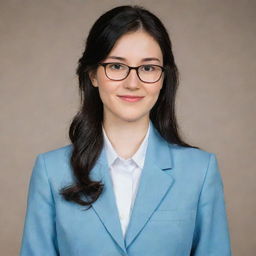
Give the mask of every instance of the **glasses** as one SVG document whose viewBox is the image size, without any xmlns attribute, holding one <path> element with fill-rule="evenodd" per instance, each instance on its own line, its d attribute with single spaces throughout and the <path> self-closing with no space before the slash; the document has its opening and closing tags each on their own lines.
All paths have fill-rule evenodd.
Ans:
<svg viewBox="0 0 256 256">
<path fill-rule="evenodd" d="M 122 63 L 110 62 L 112 63 L 99 63 L 97 64 L 103 66 L 105 71 L 105 75 L 111 80 L 115 81 L 119 81 L 123 80 L 127 78 L 131 70 L 131 69 L 135 69 L 138 77 L 142 82 L 147 83 L 155 83 L 160 80 L 161 76 L 165 69 L 164 67 L 157 65 L 148 64 L 142 65 L 136 67 L 132 67 Z"/>
</svg>

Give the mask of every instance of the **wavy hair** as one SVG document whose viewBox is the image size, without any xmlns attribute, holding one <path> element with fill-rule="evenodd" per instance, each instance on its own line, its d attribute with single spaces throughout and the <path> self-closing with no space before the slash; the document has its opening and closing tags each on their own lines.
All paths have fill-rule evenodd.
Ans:
<svg viewBox="0 0 256 256">
<path fill-rule="evenodd" d="M 103 116 L 103 104 L 99 95 L 98 88 L 92 86 L 89 74 L 97 69 L 97 63 L 105 59 L 108 55 L 118 39 L 126 33 L 135 31 L 142 29 L 151 35 L 158 43 L 161 49 L 163 57 L 163 64 L 165 68 L 163 86 L 161 90 L 157 101 L 150 111 L 150 119 L 155 127 L 163 138 L 167 141 L 185 147 L 199 148 L 185 143 L 182 139 L 178 131 L 178 126 L 175 113 L 175 97 L 178 86 L 178 71 L 172 51 L 172 47 L 168 32 L 158 17 L 143 7 L 135 5 L 133 6 L 126 5 L 113 8 L 99 17 L 90 30 L 86 42 L 85 49 L 82 56 L 79 60 L 76 72 L 79 82 L 80 104 L 80 109 L 73 119 L 69 129 L 69 137 L 73 146 L 70 162 L 75 179 L 74 183 L 60 190 L 60 194 L 68 201 L 72 201 L 81 205 L 92 207 L 91 204 L 97 200 L 102 192 L 104 185 L 99 181 L 94 181 L 90 179 L 89 174 L 96 162 L 103 148 L 103 134 L 102 130 Z M 83 195 L 90 200 L 82 200 Z"/>
</svg>

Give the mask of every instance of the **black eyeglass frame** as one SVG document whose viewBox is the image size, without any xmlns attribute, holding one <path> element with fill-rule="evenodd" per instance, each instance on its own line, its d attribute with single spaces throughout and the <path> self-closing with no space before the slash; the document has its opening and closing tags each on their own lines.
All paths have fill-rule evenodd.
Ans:
<svg viewBox="0 0 256 256">
<path fill-rule="evenodd" d="M 140 80 L 141 81 L 145 83 L 154 83 L 158 82 L 161 79 L 163 72 L 164 74 L 165 68 L 159 65 L 153 64 L 145 64 L 135 67 L 129 66 L 125 64 L 116 62 L 111 62 L 105 63 L 99 62 L 98 65 L 100 65 L 104 67 L 104 71 L 107 78 L 108 77 L 110 80 L 115 81 L 121 81 L 126 79 L 129 75 L 131 70 L 133 69 L 137 70 L 136 71 L 137 76 Z M 151 66 L 156 66 L 160 68 L 161 68 L 162 71 L 159 77 L 156 81 L 152 82 L 147 82 L 143 80 L 140 78 L 138 69 L 143 66 L 148 66 L 146 65 Z M 106 67 L 109 64 L 118 64 L 122 65 L 127 66 L 129 70 L 128 71 L 126 76 L 122 79 L 115 79 L 109 78 L 107 74 Z"/>
</svg>

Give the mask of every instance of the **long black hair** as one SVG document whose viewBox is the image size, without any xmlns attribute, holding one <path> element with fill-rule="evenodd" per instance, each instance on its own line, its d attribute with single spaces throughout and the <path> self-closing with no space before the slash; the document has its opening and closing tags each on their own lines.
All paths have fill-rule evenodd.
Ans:
<svg viewBox="0 0 256 256">
<path fill-rule="evenodd" d="M 73 146 L 70 162 L 75 179 L 75 183 L 61 189 L 60 193 L 66 200 L 75 202 L 81 205 L 90 205 L 96 201 L 100 195 L 104 185 L 99 181 L 91 181 L 88 174 L 95 164 L 103 148 L 103 135 L 102 131 L 103 113 L 103 104 L 99 95 L 98 89 L 92 85 L 88 72 L 94 72 L 97 67 L 97 63 L 105 59 L 108 55 L 118 39 L 126 33 L 142 29 L 153 37 L 158 43 L 161 49 L 163 57 L 163 64 L 165 68 L 163 86 L 160 92 L 158 99 L 150 112 L 150 119 L 155 127 L 163 138 L 167 141 L 185 147 L 190 147 L 199 148 L 191 145 L 184 142 L 179 135 L 177 122 L 175 114 L 175 97 L 178 85 L 178 72 L 173 55 L 171 42 L 168 33 L 159 18 L 149 11 L 142 7 L 137 5 L 133 6 L 122 6 L 116 7 L 108 11 L 98 18 L 92 27 L 87 38 L 85 49 L 82 56 L 79 60 L 76 72 L 79 82 L 79 88 L 81 104 L 80 109 L 73 119 L 69 131 L 69 136 Z M 81 200 L 84 195 L 90 200 Z"/>
</svg>

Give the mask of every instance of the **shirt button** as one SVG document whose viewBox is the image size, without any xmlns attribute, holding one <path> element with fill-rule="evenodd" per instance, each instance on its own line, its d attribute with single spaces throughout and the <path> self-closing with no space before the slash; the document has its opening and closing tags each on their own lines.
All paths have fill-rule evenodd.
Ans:
<svg viewBox="0 0 256 256">
<path fill-rule="evenodd" d="M 124 219 L 124 215 L 122 213 L 120 216 L 121 221 L 122 220 Z"/>
</svg>

